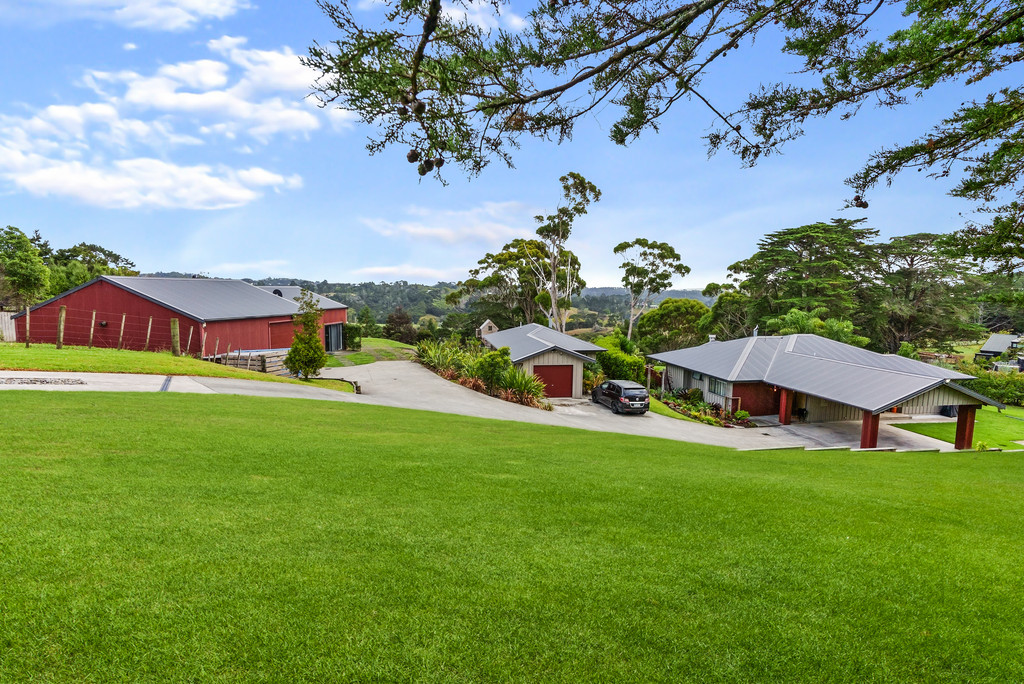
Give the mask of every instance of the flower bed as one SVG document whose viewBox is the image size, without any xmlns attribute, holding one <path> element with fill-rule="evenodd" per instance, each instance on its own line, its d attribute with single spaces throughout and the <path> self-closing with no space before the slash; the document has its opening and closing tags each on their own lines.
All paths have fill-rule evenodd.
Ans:
<svg viewBox="0 0 1024 684">
<path fill-rule="evenodd" d="M 682 395 L 652 391 L 666 407 L 693 420 L 718 427 L 756 427 L 755 423 L 749 419 L 749 414 L 744 411 L 738 411 L 734 413 L 725 412 L 719 404 L 711 404 Z"/>
<path fill-rule="evenodd" d="M 444 378 L 468 388 L 510 402 L 552 411 L 552 405 L 544 399 L 545 385 L 539 378 L 512 364 L 507 349 L 486 352 L 478 346 L 465 348 L 453 340 L 439 342 L 427 340 L 417 345 L 417 360 Z"/>
</svg>

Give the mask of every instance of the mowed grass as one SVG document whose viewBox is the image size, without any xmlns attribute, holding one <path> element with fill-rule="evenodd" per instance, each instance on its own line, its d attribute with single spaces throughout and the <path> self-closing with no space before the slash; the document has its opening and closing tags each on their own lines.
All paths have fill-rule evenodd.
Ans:
<svg viewBox="0 0 1024 684">
<path fill-rule="evenodd" d="M 697 422 L 688 417 L 681 414 L 673 410 L 657 399 L 651 396 L 649 410 L 653 413 L 676 419 L 692 422 Z"/>
<path fill-rule="evenodd" d="M 986 406 L 977 411 L 974 432 L 974 445 L 984 444 L 989 448 L 1011 449 L 1018 450 L 1024 447 L 1019 441 L 1024 440 L 1024 409 L 1017 407 L 1008 407 L 1000 414 L 995 408 Z M 951 443 L 955 442 L 956 422 L 906 424 L 894 423 L 897 427 Z"/>
<path fill-rule="evenodd" d="M 415 357 L 415 346 L 383 338 L 363 338 L 361 342 L 361 350 L 357 352 L 347 352 L 338 356 L 339 365 L 346 366 L 353 366 L 364 365 L 380 361 L 406 360 Z"/>
<path fill-rule="evenodd" d="M 175 357 L 169 352 L 148 352 L 67 346 L 58 351 L 55 345 L 33 344 L 27 349 L 23 343 L 0 343 L 0 370 L 24 370 L 70 372 L 125 373 L 218 377 L 299 384 L 314 384 L 329 389 L 353 392 L 351 385 L 334 380 L 317 379 L 310 381 L 245 370 L 201 360 L 186 356 Z"/>
<path fill-rule="evenodd" d="M 1022 548 L 1024 544 L 1024 459 L 1001 453 L 745 452 L 648 439 L 360 405 L 224 396 L 79 394 L 21 391 L 2 393 L 4 428 L 0 463 L 0 681 L 83 681 L 764 682 L 1023 681 L 1024 671 Z"/>
</svg>

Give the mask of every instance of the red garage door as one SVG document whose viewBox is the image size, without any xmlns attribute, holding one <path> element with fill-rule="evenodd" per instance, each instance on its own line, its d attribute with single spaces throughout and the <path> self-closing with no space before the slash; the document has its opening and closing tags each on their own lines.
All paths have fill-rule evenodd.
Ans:
<svg viewBox="0 0 1024 684">
<path fill-rule="evenodd" d="M 573 365 L 538 365 L 533 367 L 534 374 L 544 382 L 546 386 L 545 394 L 549 397 L 573 397 Z"/>
</svg>

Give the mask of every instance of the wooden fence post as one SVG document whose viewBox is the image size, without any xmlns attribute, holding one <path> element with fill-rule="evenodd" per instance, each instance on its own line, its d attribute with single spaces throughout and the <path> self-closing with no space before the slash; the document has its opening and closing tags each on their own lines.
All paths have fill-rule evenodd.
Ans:
<svg viewBox="0 0 1024 684">
<path fill-rule="evenodd" d="M 25 347 L 28 348 L 30 347 L 30 310 L 29 306 L 26 306 L 25 311 Z"/>
<path fill-rule="evenodd" d="M 172 354 L 175 358 L 181 356 L 179 329 L 179 322 L 177 318 L 170 319 L 171 345 Z"/>
<path fill-rule="evenodd" d="M 153 318 L 154 317 L 150 316 L 148 322 L 147 329 L 146 338 L 143 351 L 148 351 L 148 345 L 150 340 L 151 330 Z"/>
<path fill-rule="evenodd" d="M 216 337 L 215 340 L 214 359 L 215 363 L 218 355 L 219 345 L 219 337 Z"/>
<path fill-rule="evenodd" d="M 89 336 L 88 341 L 88 348 L 91 349 L 93 342 L 93 337 L 95 328 L 96 310 L 92 310 L 92 318 L 90 326 Z"/>
<path fill-rule="evenodd" d="M 126 313 L 122 313 L 122 319 L 120 329 L 118 344 L 117 349 L 121 350 L 123 346 L 123 337 L 125 325 L 126 317 Z"/>
<path fill-rule="evenodd" d="M 63 346 L 63 340 L 66 317 L 66 306 L 62 305 L 59 308 L 57 328 L 56 349 L 60 350 Z"/>
<path fill-rule="evenodd" d="M 207 332 L 205 326 L 201 329 L 201 353 L 200 357 L 201 359 L 205 358 L 205 347 L 207 339 Z"/>
<path fill-rule="evenodd" d="M 191 348 L 191 341 L 194 328 L 194 326 L 190 326 L 189 334 L 187 343 L 186 348 L 186 353 L 190 354 Z"/>
</svg>

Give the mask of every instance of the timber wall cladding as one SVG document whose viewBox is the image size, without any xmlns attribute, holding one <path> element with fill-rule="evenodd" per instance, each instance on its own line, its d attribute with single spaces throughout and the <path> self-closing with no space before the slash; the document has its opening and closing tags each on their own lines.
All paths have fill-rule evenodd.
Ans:
<svg viewBox="0 0 1024 684">
<path fill-rule="evenodd" d="M 11 319 L 12 313 L 8 312 L 0 312 L 0 336 L 3 340 L 10 341 L 16 341 L 16 327 Z"/>
<path fill-rule="evenodd" d="M 170 319 L 178 318 L 183 352 L 198 354 L 200 349 L 201 325 L 195 320 L 135 295 L 104 281 L 100 281 L 71 293 L 35 310 L 30 313 L 31 341 L 55 344 L 57 333 L 57 324 L 60 307 L 67 306 L 64 339 L 64 344 L 83 346 L 88 344 L 91 329 L 93 347 L 116 348 L 121 335 L 122 319 L 124 326 L 122 346 L 126 349 L 141 350 L 146 346 L 147 330 L 149 334 L 149 350 L 170 350 Z M 24 340 L 25 316 L 14 320 L 18 330 L 18 339 Z M 190 328 L 194 328 L 191 345 L 186 347 Z M 96 320 L 93 326 L 93 311 Z"/>
<path fill-rule="evenodd" d="M 739 400 L 733 402 L 733 410 L 743 410 L 754 416 L 778 414 L 780 406 L 780 392 L 769 385 L 760 383 L 733 383 L 732 388 L 732 395 Z"/>
<path fill-rule="evenodd" d="M 552 366 L 571 365 L 573 369 L 572 388 L 571 397 L 576 398 L 583 398 L 583 373 L 584 361 L 568 356 L 557 351 L 549 351 L 524 361 L 521 365 L 524 371 L 533 374 L 535 366 Z"/>
</svg>

